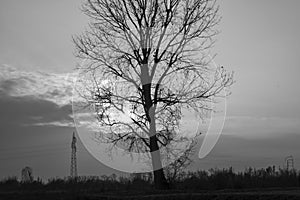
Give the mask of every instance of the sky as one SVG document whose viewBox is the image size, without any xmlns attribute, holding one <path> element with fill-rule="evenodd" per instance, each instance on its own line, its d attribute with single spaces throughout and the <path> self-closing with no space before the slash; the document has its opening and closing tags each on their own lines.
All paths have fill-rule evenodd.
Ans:
<svg viewBox="0 0 300 200">
<path fill-rule="evenodd" d="M 192 168 L 197 169 L 221 168 L 231 166 L 238 170 L 251 166 L 259 168 L 274 165 L 283 167 L 285 156 L 294 155 L 296 168 L 300 169 L 300 88 L 298 83 L 300 71 L 300 28 L 298 20 L 300 16 L 300 1 L 296 0 L 283 1 L 279 0 L 227 0 L 219 2 L 222 20 L 218 28 L 221 32 L 217 37 L 217 41 L 211 52 L 217 54 L 216 63 L 234 71 L 235 84 L 231 88 L 231 94 L 227 101 L 227 112 L 225 124 L 221 137 L 214 149 L 208 156 L 200 160 L 196 158 Z M 71 36 L 81 33 L 87 25 L 88 19 L 80 10 L 82 1 L 76 0 L 53 1 L 39 0 L 0 0 L 0 167 L 0 178 L 14 175 L 19 176 L 22 168 L 26 166 L 32 167 L 34 175 L 44 178 L 69 176 L 71 139 L 74 128 L 70 98 L 72 94 L 72 80 L 78 60 L 74 57 L 74 47 Z M 119 173 L 97 161 L 78 140 L 78 170 L 80 175 L 97 175 Z"/>
</svg>

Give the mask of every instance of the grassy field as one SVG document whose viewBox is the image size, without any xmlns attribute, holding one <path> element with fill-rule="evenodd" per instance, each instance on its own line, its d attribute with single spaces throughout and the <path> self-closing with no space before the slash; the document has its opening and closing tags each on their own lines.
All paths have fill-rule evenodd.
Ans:
<svg viewBox="0 0 300 200">
<path fill-rule="evenodd" d="M 170 189 L 162 191 L 154 189 L 153 180 L 147 176 L 139 174 L 133 174 L 129 177 L 117 177 L 114 175 L 97 177 L 99 176 L 88 177 L 82 176 L 74 178 L 67 177 L 51 179 L 44 181 L 38 178 L 29 182 L 20 181 L 17 177 L 10 177 L 0 181 L 0 200 L 84 200 L 96 200 L 105 199 L 116 200 L 120 199 L 135 200 L 139 199 L 160 200 L 195 200 L 197 199 L 206 200 L 272 200 L 295 199 L 300 200 L 300 172 L 295 170 L 290 171 L 282 169 L 276 170 L 274 166 L 263 169 L 256 169 L 250 168 L 242 172 L 235 173 L 232 168 L 226 169 L 205 171 L 185 172 L 177 175 L 175 179 L 169 179 Z"/>
<path fill-rule="evenodd" d="M 298 188 L 283 189 L 277 188 L 278 189 L 258 190 L 231 190 L 209 191 L 204 191 L 195 193 L 174 191 L 167 191 L 160 194 L 137 195 L 131 194 L 95 194 L 85 193 L 73 191 L 74 192 L 66 191 L 32 191 L 28 192 L 22 191 L 0 192 L 0 200 L 74 200 L 130 200 L 136 200 L 140 199 L 145 200 L 300 200 L 300 189 Z"/>
</svg>

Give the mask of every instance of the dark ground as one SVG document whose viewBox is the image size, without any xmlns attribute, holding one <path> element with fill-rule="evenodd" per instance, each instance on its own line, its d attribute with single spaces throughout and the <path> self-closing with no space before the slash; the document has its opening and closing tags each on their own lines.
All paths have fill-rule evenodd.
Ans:
<svg viewBox="0 0 300 200">
<path fill-rule="evenodd" d="M 42 191 L 22 191 L 0 192 L 0 200 L 74 200 L 122 200 L 136 200 L 140 199 L 147 200 L 202 200 L 300 200 L 300 189 L 298 188 L 280 189 L 282 188 L 274 188 L 272 189 L 260 190 L 256 189 L 246 190 L 227 190 L 209 191 L 205 191 L 194 193 L 190 192 L 170 191 L 156 191 L 155 194 L 144 194 L 136 195 L 132 193 L 131 194 L 126 192 L 122 193 L 114 194 L 101 194 L 93 193 L 95 194 L 81 192 L 71 191 L 48 191 L 50 192 Z"/>
<path fill-rule="evenodd" d="M 242 172 L 234 172 L 232 168 L 226 169 L 216 169 L 208 171 L 184 172 L 177 175 L 175 179 L 169 179 L 170 186 L 170 190 L 156 190 L 153 183 L 151 176 L 145 176 L 145 174 L 134 174 L 128 177 L 116 177 L 116 175 L 97 177 L 99 176 L 89 177 L 81 176 L 73 178 L 68 177 L 51 179 L 45 182 L 40 178 L 27 182 L 21 181 L 16 177 L 9 177 L 0 181 L 0 200 L 99 200 L 103 199 L 108 200 L 139 200 L 137 199 L 157 200 L 238 200 L 300 200 L 300 171 L 283 169 L 272 167 L 257 169 L 250 168 Z"/>
</svg>

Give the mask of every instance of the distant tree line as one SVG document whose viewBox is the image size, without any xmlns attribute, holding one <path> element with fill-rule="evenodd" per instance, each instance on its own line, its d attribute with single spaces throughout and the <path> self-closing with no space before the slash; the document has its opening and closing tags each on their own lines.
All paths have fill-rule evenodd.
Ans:
<svg viewBox="0 0 300 200">
<path fill-rule="evenodd" d="M 242 189 L 265 188 L 279 188 L 300 187 L 300 171 L 283 169 L 276 169 L 274 167 L 261 168 L 263 169 L 248 168 L 242 172 L 234 172 L 233 168 L 223 169 L 212 169 L 207 171 L 183 172 L 179 173 L 176 177 L 172 176 L 168 177 L 170 184 L 172 190 L 181 191 L 194 191 L 230 189 Z M 108 193 L 118 193 L 134 191 L 134 192 L 147 193 L 153 192 L 154 184 L 151 174 L 132 174 L 127 177 L 118 177 L 114 174 L 110 176 L 90 176 L 78 177 L 74 179 L 66 177 L 67 178 L 56 178 L 50 179 L 46 182 L 39 178 L 31 182 L 25 182 L 19 181 L 17 177 L 10 177 L 0 181 L 0 192 L 15 191 L 74 191 L 83 193 L 87 192 Z"/>
</svg>

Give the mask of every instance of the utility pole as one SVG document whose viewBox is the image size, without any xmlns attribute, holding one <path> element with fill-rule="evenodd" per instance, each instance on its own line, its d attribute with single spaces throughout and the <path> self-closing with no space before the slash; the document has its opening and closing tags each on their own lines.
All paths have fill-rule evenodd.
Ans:
<svg viewBox="0 0 300 200">
<path fill-rule="evenodd" d="M 77 176 L 77 166 L 76 151 L 76 144 L 77 140 L 75 134 L 75 132 L 73 132 L 72 142 L 71 146 L 72 150 L 71 157 L 71 163 L 70 174 L 71 178 L 76 178 Z"/>
</svg>

